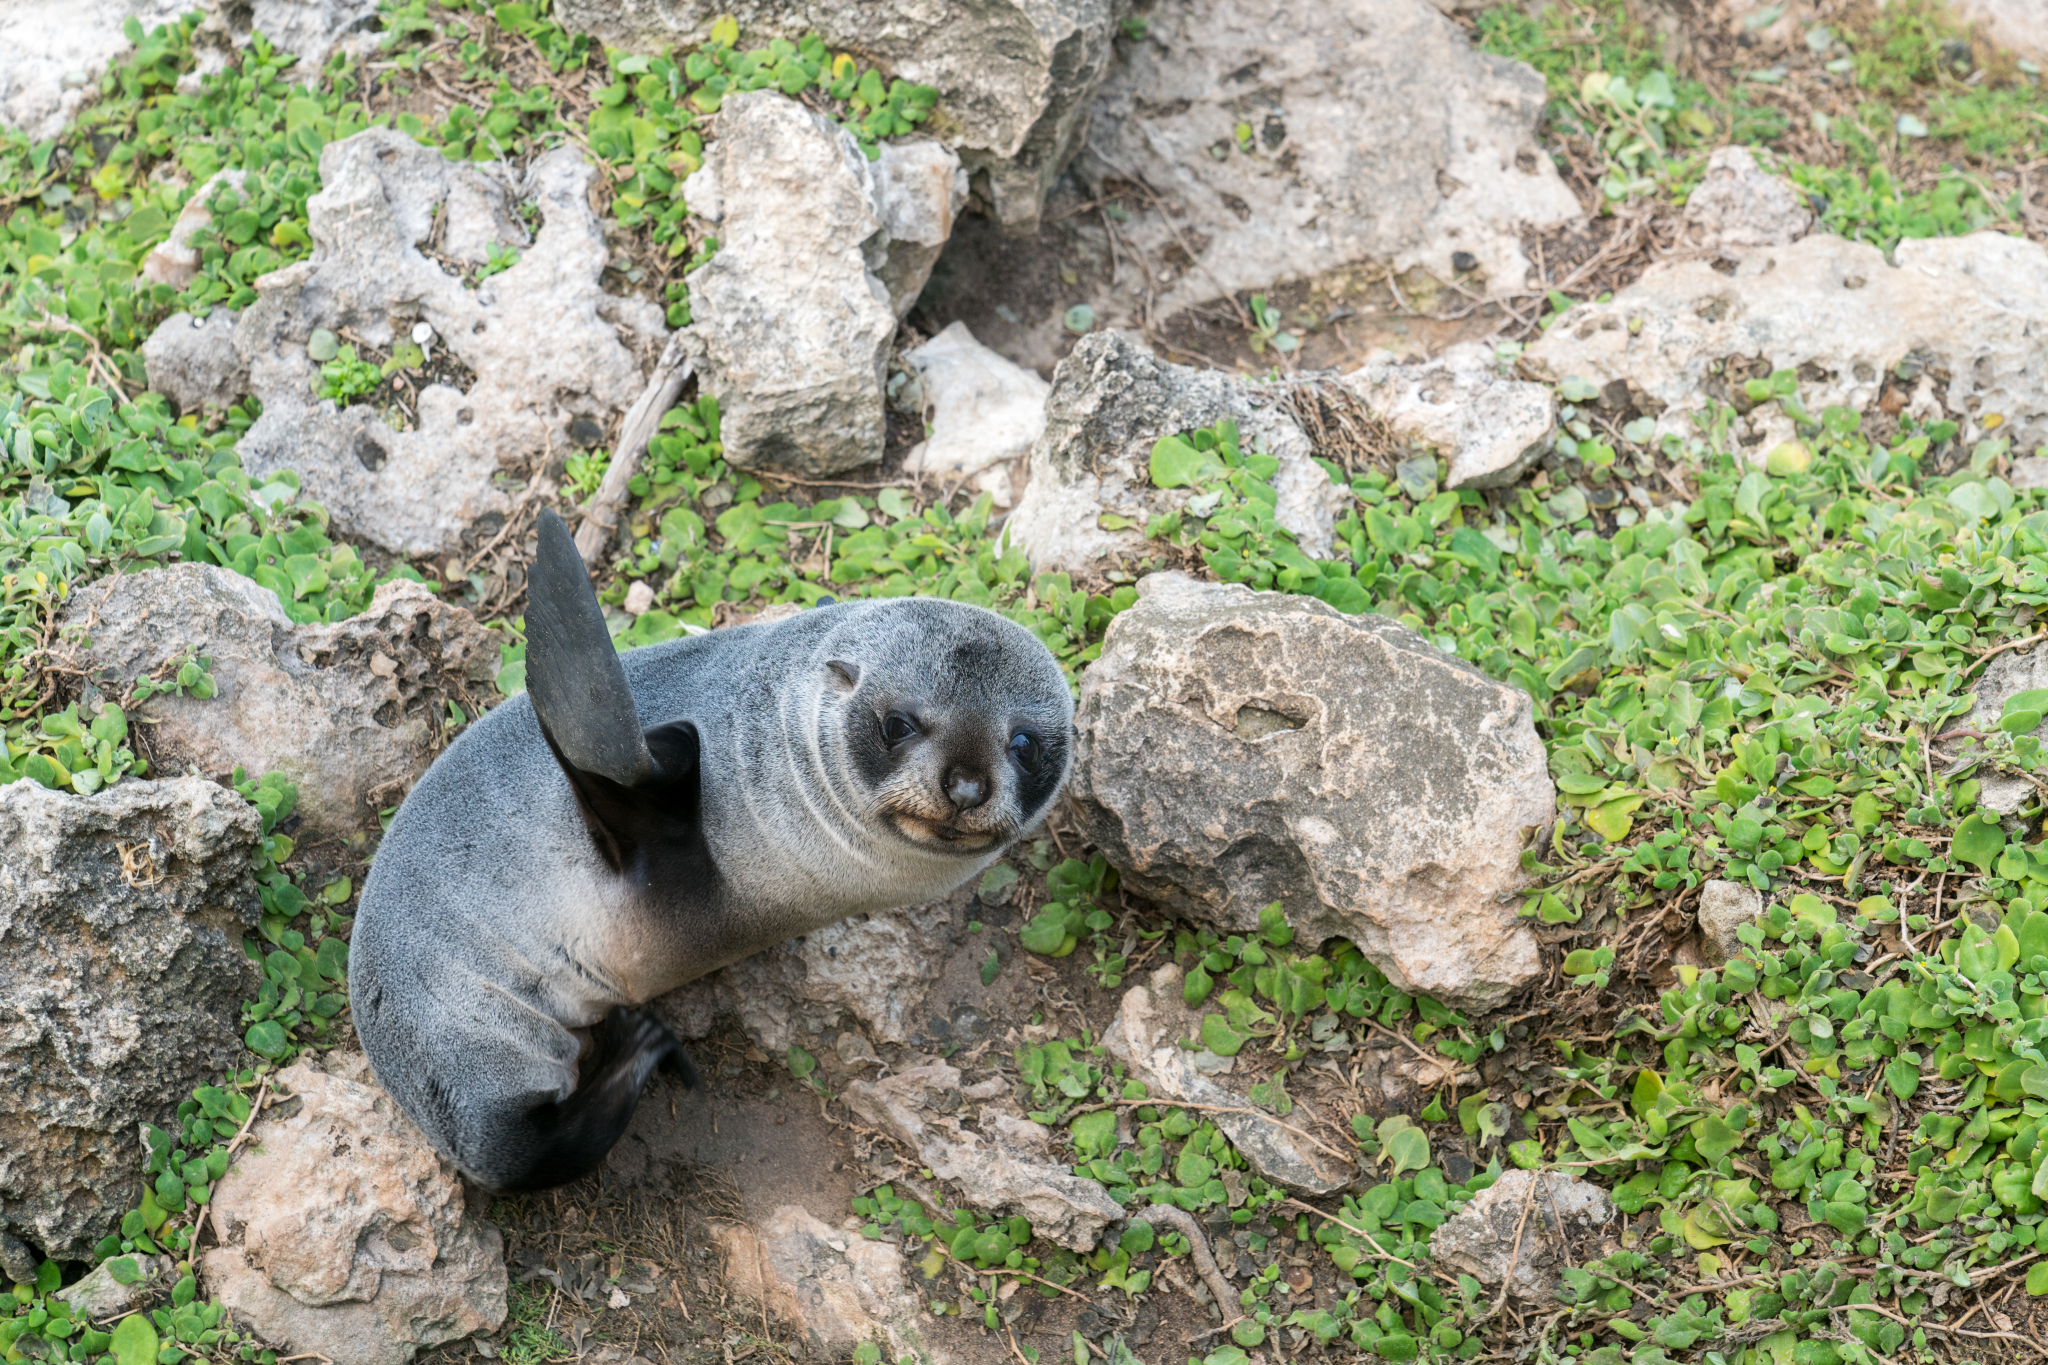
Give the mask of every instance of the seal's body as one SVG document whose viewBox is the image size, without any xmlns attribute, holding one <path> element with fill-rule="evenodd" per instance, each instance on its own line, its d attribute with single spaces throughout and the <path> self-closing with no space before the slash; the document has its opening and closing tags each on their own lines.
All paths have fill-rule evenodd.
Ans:
<svg viewBox="0 0 2048 1365">
<path fill-rule="evenodd" d="M 434 764 L 401 806 L 366 882 L 350 952 L 353 1021 L 380 1083 L 465 1173 L 498 1191 L 546 1188 L 593 1170 L 623 1131 L 649 1073 L 666 1062 L 695 1078 L 669 1031 L 637 1006 L 702 974 L 848 915 L 934 900 L 980 872 L 1046 811 L 1067 773 L 1072 703 L 1058 664 L 1030 632 L 982 608 L 925 598 L 821 606 L 776 624 L 739 627 L 616 655 L 566 529 L 546 515 L 529 608 L 529 690 L 475 723 Z M 571 1030 L 593 1031 L 588 1050 Z"/>
</svg>

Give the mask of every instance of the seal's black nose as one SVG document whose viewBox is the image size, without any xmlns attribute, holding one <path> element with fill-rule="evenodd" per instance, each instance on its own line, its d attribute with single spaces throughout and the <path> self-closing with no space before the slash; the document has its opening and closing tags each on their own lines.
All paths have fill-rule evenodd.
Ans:
<svg viewBox="0 0 2048 1365">
<path fill-rule="evenodd" d="M 984 804 L 988 798 L 990 785 L 985 775 L 965 768 L 953 768 L 945 777 L 945 792 L 958 812 L 965 812 Z"/>
</svg>

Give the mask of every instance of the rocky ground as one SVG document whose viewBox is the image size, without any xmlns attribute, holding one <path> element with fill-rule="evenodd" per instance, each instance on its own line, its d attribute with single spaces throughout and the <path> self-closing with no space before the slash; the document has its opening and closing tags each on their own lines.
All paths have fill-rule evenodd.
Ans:
<svg viewBox="0 0 2048 1365">
<path fill-rule="evenodd" d="M 1614 0 L 834 6 L 275 0 L 202 7 L 38 0 L 0 12 L 0 1000 L 0 1356 L 113 1365 L 766 1360 L 1260 1364 L 1306 1356 L 1765 1365 L 2036 1359 L 2047 1353 L 2048 857 L 2041 844 L 2048 582 L 2048 22 L 2028 0 Z M 833 925 L 662 998 L 707 1086 L 657 1081 L 602 1172 L 564 1191 L 509 1199 L 466 1187 L 374 1086 L 345 1010 L 350 910 L 384 822 L 441 746 L 522 684 L 525 564 L 542 507 L 574 525 L 622 648 L 796 612 L 824 598 L 923 592 L 993 605 L 1039 633 L 1077 684 L 1077 769 L 1049 824 L 950 901 Z"/>
</svg>

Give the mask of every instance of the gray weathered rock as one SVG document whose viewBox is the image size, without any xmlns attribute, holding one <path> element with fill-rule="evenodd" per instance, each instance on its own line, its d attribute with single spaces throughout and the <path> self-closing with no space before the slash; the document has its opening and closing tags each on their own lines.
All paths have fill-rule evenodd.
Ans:
<svg viewBox="0 0 2048 1365">
<path fill-rule="evenodd" d="M 40 1256 L 13 1234 L 0 1228 L 0 1275 L 6 1275 L 9 1284 L 34 1284 L 41 1261 Z"/>
<path fill-rule="evenodd" d="M 2037 648 L 2005 652 L 1992 659 L 1978 679 L 1970 727 L 1988 733 L 1997 733 L 2007 699 L 2020 692 L 2048 688 L 2048 651 Z M 1979 804 L 2000 817 L 2012 817 L 2022 810 L 2044 803 L 2041 791 L 2027 778 L 1985 764 L 1974 772 L 1980 783 Z M 2036 739 L 2048 739 L 2048 720 L 2031 732 Z M 2014 464 L 2048 464 L 2048 460 L 2029 457 Z M 2015 487 L 2026 486 L 2016 476 Z"/>
<path fill-rule="evenodd" d="M 122 27 L 131 16 L 147 30 L 174 21 L 191 6 L 188 0 L 11 0 L 0 7 L 0 128 L 20 129 L 33 142 L 56 137 L 77 113 L 108 63 L 131 49 Z"/>
<path fill-rule="evenodd" d="M 867 243 L 865 253 L 869 268 L 887 290 L 893 312 L 900 321 L 916 302 L 968 199 L 968 178 L 956 154 L 939 143 L 925 140 L 887 142 L 881 145 L 879 158 L 869 165 L 872 202 L 882 223 L 882 239 Z"/>
<path fill-rule="evenodd" d="M 2009 650 L 1994 657 L 1985 667 L 1976 684 L 1970 726 L 1977 730 L 1996 731 L 2002 719 L 2007 700 L 2019 693 L 2048 688 L 2048 649 L 2036 647 Z M 2048 740 L 2048 719 L 2032 733 L 2037 737 Z"/>
<path fill-rule="evenodd" d="M 224 188 L 238 195 L 246 180 L 247 172 L 240 169 L 224 169 L 205 180 L 188 196 L 169 234 L 144 257 L 141 270 L 142 279 L 151 284 L 165 284 L 179 290 L 186 288 L 196 278 L 201 262 L 200 250 L 193 242 L 193 236 L 213 222 L 212 203 L 217 193 Z"/>
<path fill-rule="evenodd" d="M 736 1015 L 747 1032 L 771 1053 L 779 1054 L 851 1012 L 883 1043 L 909 1042 L 914 1016 L 930 984 L 942 974 L 953 915 L 945 902 L 849 918 L 749 957 L 658 998 L 654 1006 L 683 1038 L 707 1036 L 721 1015 Z"/>
<path fill-rule="evenodd" d="M 1134 890 L 1189 916 L 1240 930 L 1255 930 L 1262 905 L 1276 900 L 1303 941 L 1349 938 L 1404 991 L 1427 994 L 1461 1007 L 1493 1007 L 1542 973 L 1536 941 L 1501 895 L 1523 884 L 1518 857 L 1529 831 L 1553 818 L 1555 800 L 1527 694 L 1491 680 L 1383 616 L 1344 614 L 1318 600 L 1158 574 L 1141 581 L 1139 602 L 1111 622 L 1101 657 L 1083 677 L 1070 799 L 1085 831 Z"/>
<path fill-rule="evenodd" d="M 1491 346 L 1476 342 L 1452 346 L 1430 363 L 1404 364 L 1390 352 L 1377 352 L 1340 381 L 1392 426 L 1397 435 L 1435 445 L 1450 463 L 1446 488 L 1501 488 L 1513 483 L 1545 452 L 1555 428 L 1555 405 L 1550 387 L 1501 377 Z"/>
<path fill-rule="evenodd" d="M 1509 1296 L 1526 1302 L 1549 1303 L 1559 1286 L 1559 1268 L 1604 1254 L 1602 1230 L 1617 1217 L 1615 1206 L 1605 1191 L 1577 1177 L 1553 1171 L 1510 1170 L 1434 1231 L 1430 1243 L 1432 1260 L 1479 1279 L 1489 1290 L 1497 1290 L 1513 1273 Z"/>
<path fill-rule="evenodd" d="M 359 832 L 381 806 L 395 805 L 439 749 L 449 700 L 475 715 L 494 699 L 500 640 L 461 608 L 448 606 L 416 583 L 398 581 L 379 588 L 366 612 L 332 625 L 293 625 L 269 589 L 218 566 L 181 564 L 98 581 L 75 593 L 63 619 L 87 638 L 75 661 L 107 696 L 125 697 L 141 676 L 164 677 L 174 662 L 198 655 L 209 657 L 217 695 L 207 700 L 175 695 L 154 696 L 138 707 L 158 769 L 224 775 L 239 765 L 254 773 L 283 770 L 298 787 L 300 818 L 311 831 L 336 836 Z"/>
<path fill-rule="evenodd" d="M 1546 95 L 1541 77 L 1520 63 L 1474 51 L 1459 30 L 1425 0 L 1196 0 L 1148 12 L 1149 34 L 1105 80 L 1077 171 L 1093 184 L 1136 179 L 1160 195 L 1179 215 L 1141 209 L 1118 233 L 1148 258 L 1163 289 L 1154 306 L 1159 317 L 1221 295 L 1375 259 L 1451 277 L 1467 255 L 1487 292 L 1510 293 L 1523 288 L 1528 268 L 1519 233 L 1577 218 L 1582 210 L 1536 139 Z M 1252 130 L 1248 145 L 1233 135 L 1240 124 Z"/>
<path fill-rule="evenodd" d="M 238 1020 L 260 979 L 241 949 L 242 934 L 258 917 L 259 905 L 249 867 L 261 830 L 255 809 L 230 791 L 196 777 L 169 781 L 127 781 L 89 797 L 54 792 L 26 779 L 0 788 L 0 1021 L 0 1226 L 51 1258 L 83 1260 L 140 1196 L 139 1123 L 168 1124 L 176 1105 L 244 1057 Z"/>
<path fill-rule="evenodd" d="M 919 1325 L 924 1304 L 907 1277 L 901 1251 L 891 1243 L 863 1238 L 854 1219 L 849 1229 L 835 1229 L 796 1204 L 777 1207 L 758 1230 L 740 1222 L 721 1225 L 715 1234 L 725 1260 L 726 1284 L 742 1298 L 751 1299 L 775 1317 L 797 1327 L 817 1360 L 845 1360 L 863 1343 L 881 1343 L 887 1359 L 930 1359 L 930 1348 Z"/>
<path fill-rule="evenodd" d="M 1309 442 L 1292 416 L 1265 392 L 1223 373 L 1175 365 L 1156 358 L 1134 334 L 1111 330 L 1083 337 L 1055 372 L 1042 435 L 1030 454 L 1026 492 L 1006 524 L 1013 543 L 1024 547 L 1036 572 L 1101 568 L 1109 562 L 1155 557 L 1158 549 L 1142 532 L 1150 518 L 1186 504 L 1194 489 L 1158 490 L 1149 481 L 1151 447 L 1159 438 L 1233 419 L 1245 450 L 1261 448 L 1278 459 L 1276 520 L 1295 534 L 1305 554 L 1320 558 L 1331 554 L 1335 515 L 1347 497 L 1313 460 Z M 1123 516 L 1132 526 L 1108 531 L 1099 522 L 1105 512 Z"/>
<path fill-rule="evenodd" d="M 359 58 L 376 48 L 378 0 L 254 0 L 246 5 L 226 4 L 221 8 L 232 34 L 243 42 L 253 33 L 261 33 L 277 48 L 294 54 L 301 59 L 291 74 L 302 82 L 313 80 L 332 52 L 340 48 Z"/>
<path fill-rule="evenodd" d="M 149 389 L 168 397 L 180 413 L 197 413 L 209 408 L 223 408 L 239 400 L 248 391 L 248 369 L 234 344 L 238 313 L 228 309 L 214 309 L 203 321 L 183 312 L 174 313 L 156 328 L 142 348 Z"/>
<path fill-rule="evenodd" d="M 1109 1223 L 1120 1221 L 1125 1214 L 1097 1182 L 1073 1174 L 1051 1155 L 1049 1130 L 994 1106 L 982 1110 L 981 1133 L 963 1130 L 957 1115 L 941 1114 L 930 1101 L 960 1087 L 960 1071 L 941 1061 L 846 1086 L 840 1097 L 859 1118 L 902 1142 L 939 1179 L 956 1183 L 970 1206 L 982 1210 L 1012 1210 L 1030 1220 L 1036 1233 L 1078 1252 L 1092 1249 Z"/>
<path fill-rule="evenodd" d="M 816 32 L 835 50 L 850 49 L 877 61 L 892 75 L 939 90 L 938 116 L 927 127 L 941 135 L 973 172 L 981 198 L 1001 222 L 1023 232 L 1035 230 L 1044 193 L 1069 160 L 1085 132 L 1089 101 L 1109 64 L 1116 23 L 1124 7 L 1118 0 L 932 0 L 909 6 L 864 6 L 837 0 L 742 0 L 563 0 L 556 15 L 571 30 L 590 32 L 610 44 L 648 52 L 703 42 L 716 18 L 731 13 L 741 26 L 743 45 L 750 46 L 777 35 L 794 40 Z"/>
<path fill-rule="evenodd" d="M 168 1255 L 151 1256 L 138 1254 L 132 1257 L 142 1276 L 133 1283 L 123 1284 L 113 1276 L 106 1262 L 54 1296 L 72 1305 L 73 1316 L 98 1321 L 122 1316 L 167 1293 L 176 1278 L 174 1259 Z"/>
<path fill-rule="evenodd" d="M 1762 912 L 1762 897 L 1756 890 L 1745 884 L 1716 879 L 1705 882 L 1702 887 L 1697 914 L 1701 935 L 1702 956 L 1710 963 L 1724 962 L 1739 956 L 1745 950 L 1736 931 L 1745 924 L 1753 923 Z"/>
<path fill-rule="evenodd" d="M 2048 58 L 2048 7 L 2036 0 L 1951 0 L 1959 17 L 1974 21 L 1980 26 L 1980 32 L 1997 44 L 2038 62 Z"/>
<path fill-rule="evenodd" d="M 1699 260 L 1653 267 L 1610 302 L 1577 305 L 1530 348 L 1525 360 L 1556 378 L 1579 376 L 1599 386 L 1623 378 L 1666 409 L 1659 423 L 1667 430 L 1683 430 L 1677 419 L 1711 403 L 1710 370 L 1732 356 L 1760 358 L 1771 368 L 1820 374 L 1801 381 L 1800 400 L 1811 413 L 1835 403 L 1862 411 L 1874 405 L 1899 363 L 1913 356 L 1934 417 L 1944 409 L 1962 423 L 1966 444 L 1993 430 L 2023 452 L 2048 442 L 2048 354 L 2039 343 L 2048 326 L 2048 248 L 2023 238 L 1982 231 L 1965 237 L 1903 241 L 1888 260 L 1877 247 L 1813 233 L 1786 247 L 1749 252 L 1732 277 Z"/>
<path fill-rule="evenodd" d="M 580 416 L 609 431 L 644 386 L 643 367 L 661 348 L 666 329 L 654 304 L 607 295 L 598 285 L 608 252 L 586 191 L 593 171 L 574 148 L 559 148 L 532 163 L 523 192 L 540 205 L 543 227 L 531 243 L 513 210 L 520 195 L 496 164 L 454 162 L 390 129 L 371 129 L 322 150 L 322 190 L 308 202 L 313 257 L 259 280 L 259 298 L 244 314 L 236 337 L 264 412 L 237 447 L 253 475 L 297 468 L 307 494 L 329 507 L 339 530 L 408 556 L 454 549 L 466 531 L 494 534 L 511 505 L 492 477 L 573 448 L 569 427 Z M 437 355 L 453 358 L 474 377 L 466 388 L 431 382 L 418 393 L 416 425 L 400 432 L 364 402 L 342 408 L 314 396 L 319 367 L 305 350 L 313 330 L 348 328 L 375 347 L 403 339 L 423 320 L 438 338 Z M 482 265 L 493 242 L 523 253 L 512 267 L 471 286 L 460 272 Z"/>
<path fill-rule="evenodd" d="M 1747 147 L 1731 146 L 1717 149 L 1710 156 L 1704 178 L 1687 199 L 1685 211 L 1686 224 L 1700 244 L 1733 256 L 1750 249 L 1788 245 L 1812 227 L 1813 214 L 1804 197 L 1787 181 L 1764 170 Z"/>
<path fill-rule="evenodd" d="M 720 397 L 722 440 L 733 464 L 815 477 L 879 460 L 884 440 L 883 383 L 896 320 L 886 288 L 871 270 L 870 243 L 887 243 L 870 167 L 853 139 L 837 126 L 777 92 L 761 91 L 726 99 L 703 167 L 684 184 L 687 202 L 718 225 L 720 249 L 712 261 L 689 276 L 692 350 L 702 386 Z"/>
<path fill-rule="evenodd" d="M 205 1253 L 202 1268 L 207 1288 L 268 1342 L 324 1356 L 337 1365 L 404 1365 L 418 1352 L 478 1331 L 494 1331 L 506 1318 L 508 1284 L 499 1230 L 466 1205 L 462 1179 L 374 1083 L 357 1058 L 353 1076 L 323 1072 L 301 1061 L 280 1073 L 278 1080 L 300 1103 L 289 1117 L 258 1120 L 251 1145 L 214 1189 L 213 1216 L 225 1243 Z"/>
<path fill-rule="evenodd" d="M 1179 1039 L 1200 1037 L 1201 1011 L 1189 1010 L 1182 1001 L 1182 973 L 1171 963 L 1153 973 L 1149 981 L 1126 990 L 1116 1018 L 1102 1038 L 1107 1052 L 1129 1064 L 1130 1074 L 1146 1084 L 1149 1094 L 1164 1102 L 1183 1102 L 1216 1107 L 1213 1119 L 1260 1176 L 1300 1193 L 1322 1195 L 1345 1188 L 1357 1173 L 1351 1164 L 1303 1136 L 1313 1125 L 1313 1111 L 1304 1100 L 1296 1102 L 1296 1118 L 1284 1122 L 1257 1112 L 1242 1090 L 1227 1087 L 1202 1072 L 1203 1053 L 1181 1049 Z M 1243 1088 L 1256 1078 L 1238 1079 L 1233 1068 L 1233 1082 Z"/>
<path fill-rule="evenodd" d="M 1013 507 L 1019 466 L 1044 431 L 1050 386 L 1038 375 L 980 344 L 963 323 L 954 322 L 926 343 L 904 354 L 904 360 L 917 372 L 930 416 L 930 436 L 906 455 L 903 469 L 947 487 L 963 480 L 971 488 L 990 493 L 997 508 Z"/>
<path fill-rule="evenodd" d="M 2048 489 L 2048 457 L 2033 455 L 2015 458 L 2011 462 L 2011 468 L 2007 476 L 2010 484 L 2016 490 L 2038 490 Z"/>
</svg>

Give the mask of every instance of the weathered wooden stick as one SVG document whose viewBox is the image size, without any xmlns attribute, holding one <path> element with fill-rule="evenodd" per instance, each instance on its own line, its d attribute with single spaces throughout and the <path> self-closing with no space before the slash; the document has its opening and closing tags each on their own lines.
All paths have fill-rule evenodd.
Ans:
<svg viewBox="0 0 2048 1365">
<path fill-rule="evenodd" d="M 628 493 L 628 485 L 664 415 L 672 407 L 693 370 L 682 349 L 682 331 L 672 334 L 646 387 L 623 420 L 617 445 L 598 491 L 586 506 L 574 541 L 585 564 L 594 567 L 615 531 Z"/>
</svg>

